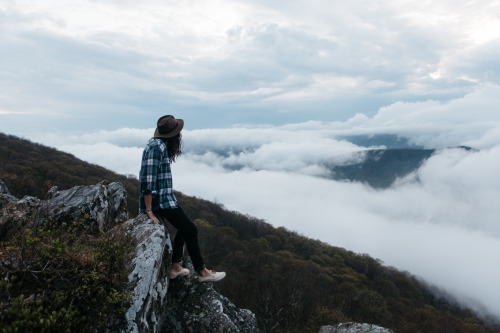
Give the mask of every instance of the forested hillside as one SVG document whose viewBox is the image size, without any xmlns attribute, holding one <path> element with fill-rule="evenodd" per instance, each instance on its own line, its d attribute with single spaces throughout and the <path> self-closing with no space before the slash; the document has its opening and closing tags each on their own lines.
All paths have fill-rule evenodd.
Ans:
<svg viewBox="0 0 500 333">
<path fill-rule="evenodd" d="M 304 237 L 284 228 L 276 228 L 262 220 L 229 211 L 220 205 L 176 192 L 182 207 L 198 226 L 201 246 L 208 266 L 227 271 L 227 277 L 215 287 L 238 306 L 252 310 L 257 316 L 261 332 L 318 332 L 320 326 L 348 321 L 367 322 L 390 328 L 397 332 L 500 332 L 500 327 L 495 319 L 481 317 L 472 311 L 460 307 L 449 299 L 440 297 L 410 274 L 385 266 L 379 261 L 366 254 L 357 254 L 347 250 Z M 118 175 L 108 170 L 83 162 L 68 154 L 10 136 L 0 135 L 0 176 L 14 195 L 21 197 L 27 194 L 43 197 L 47 182 L 65 189 L 76 185 L 96 183 L 104 179 L 124 182 L 129 193 L 131 216 L 137 211 L 137 180 Z"/>
<path fill-rule="evenodd" d="M 179 200 L 186 211 L 196 222 L 199 228 L 200 242 L 208 262 L 228 272 L 225 283 L 220 284 L 220 291 L 239 306 L 254 311 L 264 332 L 318 332 L 320 325 L 351 321 L 372 323 L 390 328 L 397 332 L 500 332 L 500 326 L 492 319 L 481 318 L 475 313 L 436 295 L 432 290 L 409 273 L 387 267 L 367 254 L 359 254 L 304 237 L 284 228 L 275 228 L 261 220 L 228 211 L 214 203 L 178 194 Z"/>
<path fill-rule="evenodd" d="M 332 172 L 331 179 L 342 180 L 357 181 L 366 183 L 374 188 L 387 188 L 391 186 L 397 178 L 402 178 L 419 168 L 425 160 L 433 154 L 435 150 L 429 149 L 420 149 L 399 148 L 395 149 L 383 149 L 369 150 L 365 152 L 366 156 L 362 163 L 330 166 L 329 168 Z"/>
<path fill-rule="evenodd" d="M 51 186 L 58 186 L 60 191 L 78 185 L 88 185 L 95 184 L 103 180 L 123 182 L 128 194 L 128 206 L 130 214 L 136 214 L 138 210 L 138 183 L 137 179 L 120 175 L 101 167 L 80 160 L 70 154 L 16 137 L 0 133 L 0 177 L 7 185 L 12 195 L 21 198 L 25 195 L 32 195 L 43 199 Z"/>
</svg>

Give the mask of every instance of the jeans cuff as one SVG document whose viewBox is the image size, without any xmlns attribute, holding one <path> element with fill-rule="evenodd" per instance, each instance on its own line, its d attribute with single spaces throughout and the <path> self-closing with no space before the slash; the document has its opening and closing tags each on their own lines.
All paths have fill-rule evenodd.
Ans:
<svg viewBox="0 0 500 333">
<path fill-rule="evenodd" d="M 195 267 L 195 271 L 198 273 L 204 269 L 206 268 L 205 264 L 203 264 L 200 269 L 196 269 Z"/>
</svg>

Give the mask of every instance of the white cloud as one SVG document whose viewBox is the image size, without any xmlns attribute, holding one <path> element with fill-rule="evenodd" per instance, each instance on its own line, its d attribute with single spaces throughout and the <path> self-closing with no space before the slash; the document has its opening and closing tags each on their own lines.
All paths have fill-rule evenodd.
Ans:
<svg viewBox="0 0 500 333">
<path fill-rule="evenodd" d="M 148 139 L 153 136 L 155 129 L 153 128 L 147 129 L 125 128 L 121 128 L 114 131 L 101 130 L 90 133 L 74 133 L 61 131 L 57 133 L 51 132 L 40 133 L 35 136 L 36 140 L 44 143 L 50 146 L 60 147 L 63 145 L 69 149 L 73 145 L 89 146 L 104 143 L 125 148 L 142 148 L 145 146 Z"/>
<path fill-rule="evenodd" d="M 496 200 L 500 196 L 498 170 L 500 163 L 500 150 L 496 148 L 485 152 L 465 152 L 461 150 L 446 150 L 432 158 L 418 172 L 421 183 L 405 182 L 386 190 L 376 191 L 360 184 L 336 182 L 296 173 L 247 169 L 229 172 L 183 158 L 174 166 L 175 186 L 186 193 L 222 203 L 228 208 L 262 218 L 277 226 L 284 226 L 307 236 L 325 241 L 361 253 L 367 253 L 382 260 L 387 264 L 406 270 L 456 294 L 460 298 L 478 299 L 493 313 L 500 316 L 500 304 L 496 286 L 500 273 L 500 269 L 492 264 L 490 254 L 500 251 L 500 228 L 497 222 L 500 211 Z"/>
<path fill-rule="evenodd" d="M 500 141 L 500 125 L 496 125 L 495 127 L 485 133 L 482 137 L 473 139 L 469 141 L 464 141 L 464 145 L 478 148 L 479 149 L 491 147 L 495 147 Z"/>
<path fill-rule="evenodd" d="M 43 1 L 8 0 L 0 8 L 0 81 L 0 109 L 36 112 L 21 124 L 0 113 L 0 130 L 19 135 L 35 130 L 38 126 L 64 128 L 82 132 L 97 129 L 115 130 L 132 123 L 147 127 L 147 119 L 154 118 L 169 109 L 184 114 L 194 128 L 226 126 L 238 123 L 267 124 L 283 124 L 291 122 L 345 120 L 358 112 L 372 114 L 381 106 L 397 101 L 434 100 L 445 101 L 461 96 L 486 83 L 499 84 L 498 65 L 498 29 L 494 29 L 500 21 L 493 13 L 498 6 L 495 1 L 476 1 L 472 4 L 451 2 L 387 1 L 382 3 L 314 1 L 295 0 L 287 2 L 237 1 L 213 0 L 207 1 L 169 2 L 150 0 L 139 3 L 129 2 L 78 0 L 70 3 L 58 0 Z"/>
<path fill-rule="evenodd" d="M 143 148 L 129 147 L 121 147 L 105 142 L 90 144 L 75 144 L 69 145 L 62 143 L 58 145 L 58 149 L 68 152 L 83 160 L 93 163 L 122 174 L 138 176 L 137 167 L 137 161 L 140 161 L 142 154 Z"/>
</svg>

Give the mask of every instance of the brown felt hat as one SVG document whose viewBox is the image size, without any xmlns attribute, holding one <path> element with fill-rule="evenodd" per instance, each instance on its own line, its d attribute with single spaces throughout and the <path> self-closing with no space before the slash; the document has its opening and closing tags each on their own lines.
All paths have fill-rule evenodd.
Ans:
<svg viewBox="0 0 500 333">
<path fill-rule="evenodd" d="M 168 138 L 173 137 L 179 133 L 180 133 L 184 125 L 184 121 L 181 119 L 175 119 L 175 117 L 171 115 L 167 115 L 158 119 L 157 123 L 157 127 L 154 134 L 154 137 L 159 138 Z"/>
</svg>

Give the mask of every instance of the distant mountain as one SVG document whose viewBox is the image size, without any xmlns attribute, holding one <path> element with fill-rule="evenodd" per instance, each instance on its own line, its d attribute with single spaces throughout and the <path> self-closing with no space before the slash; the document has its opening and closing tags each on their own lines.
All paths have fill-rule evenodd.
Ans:
<svg viewBox="0 0 500 333">
<path fill-rule="evenodd" d="M 388 149 L 423 149 L 424 147 L 416 145 L 410 142 L 411 141 L 407 138 L 392 134 L 376 134 L 374 135 L 356 135 L 339 137 L 338 139 L 343 139 L 350 142 L 362 147 L 370 147 L 383 146 Z"/>
<path fill-rule="evenodd" d="M 366 183 L 374 188 L 386 188 L 391 186 L 397 178 L 401 178 L 418 169 L 426 159 L 427 159 L 436 151 L 431 149 L 414 149 L 402 148 L 400 149 L 383 149 L 369 150 L 362 153 L 366 155 L 363 161 L 355 164 L 341 165 L 332 165 L 328 167 L 332 172 L 330 178 L 337 180 L 342 180 L 357 181 Z"/>
<path fill-rule="evenodd" d="M 434 153 L 436 149 L 426 149 L 412 143 L 406 138 L 390 134 L 380 134 L 376 135 L 363 135 L 335 137 L 335 139 L 348 141 L 360 147 L 369 148 L 353 152 L 349 162 L 338 162 L 338 156 L 324 156 L 321 160 L 301 161 L 312 166 L 319 166 L 328 171 L 323 174 L 319 174 L 318 177 L 342 181 L 362 182 L 374 188 L 381 189 L 390 187 L 396 179 L 404 177 L 415 171 Z M 210 148 L 210 152 L 220 157 L 216 160 L 226 169 L 232 171 L 244 169 L 250 167 L 238 158 L 240 154 L 251 155 L 261 148 L 257 145 L 238 149 L 231 147 Z M 202 156 L 208 152 L 202 147 L 190 147 L 188 153 Z M 250 166 L 256 170 L 266 169 L 264 165 L 256 165 Z M 346 153 L 338 152 L 344 155 Z"/>
</svg>

